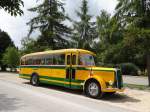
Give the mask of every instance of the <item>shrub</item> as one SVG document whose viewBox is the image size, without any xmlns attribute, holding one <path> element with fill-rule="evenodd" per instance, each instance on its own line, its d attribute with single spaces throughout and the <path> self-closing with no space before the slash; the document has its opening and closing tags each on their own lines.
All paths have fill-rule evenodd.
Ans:
<svg viewBox="0 0 150 112">
<path fill-rule="evenodd" d="M 140 75 L 141 71 L 140 72 L 139 66 L 138 68 L 135 64 L 131 63 L 122 63 L 118 65 L 121 70 L 123 75 Z"/>
<path fill-rule="evenodd" d="M 17 49 L 13 47 L 8 47 L 5 52 L 3 56 L 3 61 L 2 59 L 3 64 L 7 65 L 7 67 L 11 68 L 11 70 L 17 67 L 17 65 L 19 65 L 20 54 L 19 53 Z"/>
</svg>

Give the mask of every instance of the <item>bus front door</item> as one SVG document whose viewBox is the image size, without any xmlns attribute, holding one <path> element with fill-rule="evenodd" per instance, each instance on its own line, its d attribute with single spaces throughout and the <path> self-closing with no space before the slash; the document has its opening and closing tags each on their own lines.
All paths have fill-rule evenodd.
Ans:
<svg viewBox="0 0 150 112">
<path fill-rule="evenodd" d="M 77 61 L 76 57 L 77 57 L 75 53 L 70 53 L 66 55 L 66 61 L 67 59 L 66 66 L 67 64 L 66 69 L 66 81 L 64 82 L 68 81 L 67 82 L 66 84 L 65 82 L 65 87 L 73 88 L 72 89 L 75 87 L 73 83 L 76 77 L 76 72 L 77 66 L 76 65 Z"/>
</svg>

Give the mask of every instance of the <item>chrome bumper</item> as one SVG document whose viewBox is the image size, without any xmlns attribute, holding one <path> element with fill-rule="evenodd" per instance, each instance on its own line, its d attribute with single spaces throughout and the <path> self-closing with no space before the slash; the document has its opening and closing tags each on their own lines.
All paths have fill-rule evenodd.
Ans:
<svg viewBox="0 0 150 112">
<path fill-rule="evenodd" d="M 116 91 L 121 92 L 122 92 L 126 89 L 124 88 L 120 88 L 122 89 L 116 88 L 106 88 L 101 90 L 103 91 L 101 92 L 118 92 Z"/>
</svg>

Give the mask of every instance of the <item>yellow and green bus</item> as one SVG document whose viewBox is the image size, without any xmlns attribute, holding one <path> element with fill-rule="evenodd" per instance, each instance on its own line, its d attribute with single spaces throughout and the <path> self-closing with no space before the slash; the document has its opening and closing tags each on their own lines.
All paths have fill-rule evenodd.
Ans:
<svg viewBox="0 0 150 112">
<path fill-rule="evenodd" d="M 19 74 L 20 78 L 29 79 L 31 84 L 35 86 L 37 86 L 41 83 L 45 83 L 50 84 L 61 86 L 72 89 L 82 89 L 85 93 L 86 95 L 90 97 L 95 98 L 101 97 L 104 93 L 114 93 L 117 91 L 122 91 L 124 90 L 121 72 L 119 69 L 114 68 L 96 67 L 95 65 L 94 58 L 96 55 L 92 52 L 86 50 L 80 49 L 63 49 L 61 50 L 53 50 L 47 51 L 28 54 L 21 57 Z"/>
</svg>

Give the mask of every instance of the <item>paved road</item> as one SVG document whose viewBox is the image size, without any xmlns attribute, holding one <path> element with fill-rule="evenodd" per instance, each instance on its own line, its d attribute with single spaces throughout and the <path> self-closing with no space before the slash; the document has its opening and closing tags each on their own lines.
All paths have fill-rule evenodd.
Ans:
<svg viewBox="0 0 150 112">
<path fill-rule="evenodd" d="M 123 82 L 126 83 L 131 84 L 144 85 L 148 85 L 148 78 L 146 77 L 138 76 L 134 76 L 124 75 L 123 78 Z"/>
<path fill-rule="evenodd" d="M 115 100 L 118 102 L 120 98 L 124 98 L 123 96 L 119 95 L 114 96 L 115 98 L 108 97 L 100 100 L 93 99 L 85 97 L 80 91 L 76 91 L 65 89 L 60 87 L 45 85 L 40 86 L 42 87 L 34 87 L 29 84 L 28 81 L 18 78 L 18 74 L 6 73 L 0 73 L 0 112 L 134 112 L 133 110 L 123 107 L 119 106 L 115 104 Z"/>
</svg>

